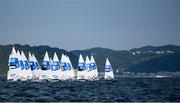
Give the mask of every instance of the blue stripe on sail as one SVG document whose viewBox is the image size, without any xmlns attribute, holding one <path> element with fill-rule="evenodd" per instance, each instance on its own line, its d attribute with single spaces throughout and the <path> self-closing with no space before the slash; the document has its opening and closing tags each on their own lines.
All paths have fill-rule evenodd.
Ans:
<svg viewBox="0 0 180 103">
<path fill-rule="evenodd" d="M 10 61 L 10 66 L 15 66 L 15 68 L 13 69 L 19 68 L 17 67 L 21 67 L 20 66 L 19 62 L 17 58 L 11 58 Z"/>
<path fill-rule="evenodd" d="M 93 71 L 94 70 L 97 68 L 96 63 L 91 63 L 91 67 Z"/>
<path fill-rule="evenodd" d="M 49 70 L 50 68 L 50 62 L 48 61 L 43 61 L 43 69 L 41 70 Z"/>
<path fill-rule="evenodd" d="M 92 70 L 91 65 L 92 64 L 86 64 L 86 68 L 89 72 L 90 71 Z"/>
<path fill-rule="evenodd" d="M 60 69 L 60 63 L 58 61 L 54 61 L 52 65 L 51 66 L 52 70 L 55 71 Z"/>
<path fill-rule="evenodd" d="M 69 70 L 68 67 L 67 63 L 63 62 L 61 64 L 61 69 L 62 71 L 66 71 Z"/>
<path fill-rule="evenodd" d="M 29 61 L 24 61 L 24 66 L 27 71 L 30 67 L 29 63 L 27 62 Z"/>
<path fill-rule="evenodd" d="M 22 60 L 19 61 L 19 62 L 21 69 L 21 70 L 25 69 L 24 65 Z"/>
<path fill-rule="evenodd" d="M 79 63 L 78 66 L 78 71 L 85 71 L 86 70 L 85 63 Z"/>
<path fill-rule="evenodd" d="M 35 62 L 36 69 L 38 70 L 40 67 L 41 66 L 37 63 L 39 62 Z"/>
<path fill-rule="evenodd" d="M 35 62 L 33 61 L 31 61 L 29 62 L 31 70 L 35 70 L 36 68 Z M 28 68 L 27 67 L 27 69 L 28 69 Z"/>
<path fill-rule="evenodd" d="M 71 70 L 71 66 L 70 63 L 67 63 L 68 70 Z"/>
<path fill-rule="evenodd" d="M 106 65 L 105 68 L 105 72 L 111 72 L 112 71 L 112 67 L 110 65 Z"/>
</svg>

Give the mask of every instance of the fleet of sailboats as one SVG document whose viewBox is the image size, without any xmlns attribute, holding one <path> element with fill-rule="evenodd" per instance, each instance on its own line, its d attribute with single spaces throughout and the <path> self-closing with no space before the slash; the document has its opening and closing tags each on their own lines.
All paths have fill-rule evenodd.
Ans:
<svg viewBox="0 0 180 103">
<path fill-rule="evenodd" d="M 15 50 L 14 46 L 12 49 L 11 55 L 10 53 L 8 63 L 9 69 L 7 75 L 7 80 L 18 81 L 37 80 L 62 80 L 75 80 L 73 79 L 82 80 L 98 80 L 99 78 L 99 76 L 97 66 L 94 58 L 92 54 L 90 58 L 87 55 L 85 58 L 85 62 L 82 55 L 80 53 L 79 58 L 78 65 L 78 69 L 74 69 L 69 57 L 68 55 L 62 54 L 61 59 L 60 61 L 56 52 L 55 52 L 53 57 L 52 60 L 49 56 L 48 52 L 45 53 L 43 61 L 41 67 L 39 64 L 34 54 L 33 54 L 29 52 L 29 58 L 27 59 L 23 51 Z M 107 57 L 105 67 L 105 72 L 104 79 L 112 79 L 114 78 L 113 69 Z"/>
</svg>

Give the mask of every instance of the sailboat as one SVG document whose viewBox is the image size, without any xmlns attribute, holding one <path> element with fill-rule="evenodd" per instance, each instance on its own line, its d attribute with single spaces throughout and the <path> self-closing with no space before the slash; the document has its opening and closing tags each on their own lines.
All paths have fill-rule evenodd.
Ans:
<svg viewBox="0 0 180 103">
<path fill-rule="evenodd" d="M 19 73 L 18 71 L 19 79 L 19 80 L 24 81 L 25 77 L 24 72 L 24 68 L 25 70 L 22 57 L 18 49 L 17 51 L 17 57 L 19 62 L 20 68 Z"/>
<path fill-rule="evenodd" d="M 70 78 L 69 75 L 69 70 L 67 62 L 67 58 L 66 55 L 62 54 L 61 61 L 61 69 L 62 73 L 61 71 L 62 76 L 61 74 L 61 80 L 68 80 Z"/>
<path fill-rule="evenodd" d="M 61 72 L 60 67 L 60 63 L 57 55 L 56 52 L 54 54 L 52 63 L 51 68 L 51 79 L 54 80 L 59 80 L 60 78 Z"/>
<path fill-rule="evenodd" d="M 87 79 L 86 76 L 86 72 L 87 74 L 86 70 L 86 66 L 84 62 L 84 60 L 81 54 L 80 53 L 78 64 L 78 68 L 77 79 L 80 79 L 78 80 L 83 79 Z"/>
<path fill-rule="evenodd" d="M 97 78 L 98 80 L 98 71 L 96 63 L 92 54 L 91 58 L 90 62 L 91 60 L 91 67 L 93 71 L 92 70 L 93 74 L 92 72 L 93 76 L 92 78 L 96 80 Z"/>
<path fill-rule="evenodd" d="M 66 57 L 67 61 L 66 59 L 69 70 L 69 79 L 73 80 L 74 78 L 75 80 L 75 72 L 71 62 L 69 58 L 69 56 Z"/>
<path fill-rule="evenodd" d="M 20 79 L 20 72 L 21 70 L 17 55 L 15 48 L 13 46 L 12 51 L 9 57 L 9 64 L 8 62 L 9 66 L 9 69 L 7 75 L 7 80 L 9 80 L 16 81 Z"/>
<path fill-rule="evenodd" d="M 85 64 L 86 66 L 86 73 L 87 71 L 86 76 L 89 81 L 90 80 L 93 78 L 93 72 L 91 67 L 91 63 L 88 56 L 86 56 Z"/>
<path fill-rule="evenodd" d="M 39 78 L 39 75 L 40 67 L 34 55 L 33 53 L 32 55 L 29 51 L 29 63 L 32 73 L 33 78 L 31 79 L 36 80 L 40 79 Z"/>
<path fill-rule="evenodd" d="M 113 70 L 108 58 L 106 58 L 105 70 L 105 74 L 104 78 L 107 79 L 114 79 L 114 77 Z"/>
<path fill-rule="evenodd" d="M 33 78 L 33 79 L 37 79 L 38 77 L 36 73 L 38 73 L 36 71 L 35 62 L 30 52 L 29 53 L 29 65 L 32 72 Z"/>
<path fill-rule="evenodd" d="M 21 51 L 21 55 L 23 64 L 23 68 L 20 69 L 22 69 L 21 73 L 23 76 L 25 81 L 26 80 L 31 80 L 33 76 L 32 73 L 29 63 L 23 51 Z"/>
<path fill-rule="evenodd" d="M 41 68 L 34 54 L 32 54 L 33 60 L 35 62 L 36 72 L 37 79 L 39 79 L 39 77 L 42 71 L 41 72 Z"/>
<path fill-rule="evenodd" d="M 26 61 L 24 57 L 25 56 L 22 50 L 21 53 L 22 54 L 17 53 L 19 57 L 18 56 L 19 60 L 19 61 L 21 69 L 21 81 L 26 81 L 27 80 L 27 76 L 26 67 L 28 68 L 30 67 L 26 65 L 25 62 Z M 19 51 L 18 50 L 18 52 L 19 52 Z"/>
<path fill-rule="evenodd" d="M 42 70 L 41 74 L 39 78 L 41 80 L 50 80 L 51 78 L 51 70 L 50 65 L 51 67 L 50 62 L 49 56 L 47 51 L 46 51 L 43 61 L 41 70 Z"/>
</svg>

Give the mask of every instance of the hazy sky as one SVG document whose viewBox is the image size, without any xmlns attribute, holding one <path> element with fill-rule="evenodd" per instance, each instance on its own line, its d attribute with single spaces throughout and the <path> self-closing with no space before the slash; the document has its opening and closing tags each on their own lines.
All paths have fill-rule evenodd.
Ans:
<svg viewBox="0 0 180 103">
<path fill-rule="evenodd" d="M 15 43 L 35 45 L 48 45 L 54 47 L 63 48 L 69 50 L 80 49 L 84 49 L 94 47 L 101 47 L 110 48 L 118 50 L 123 49 L 129 49 L 135 47 L 140 47 L 146 45 L 154 45 L 175 44 L 180 45 L 180 0 L 0 0 L 0 44 L 13 44 Z"/>
</svg>

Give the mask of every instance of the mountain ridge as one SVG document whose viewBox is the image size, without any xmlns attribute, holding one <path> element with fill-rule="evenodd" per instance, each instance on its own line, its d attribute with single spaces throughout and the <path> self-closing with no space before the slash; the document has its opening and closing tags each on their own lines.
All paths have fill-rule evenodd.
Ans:
<svg viewBox="0 0 180 103">
<path fill-rule="evenodd" d="M 155 46 L 149 46 L 151 45 L 140 47 L 142 48 L 135 48 L 128 50 L 115 50 L 106 48 L 98 47 L 91 48 L 82 50 L 76 50 L 68 51 L 64 49 L 60 49 L 56 47 L 51 47 L 47 45 L 33 46 L 31 46 L 27 44 L 23 45 L 17 44 L 12 44 L 14 45 L 8 44 L 10 45 L 0 45 L 0 73 L 1 75 L 5 75 L 8 69 L 7 64 L 8 58 L 13 46 L 17 49 L 22 50 L 23 50 L 27 58 L 28 56 L 28 52 L 30 52 L 34 53 L 38 60 L 41 65 L 42 61 L 42 60 L 46 51 L 49 53 L 50 57 L 53 57 L 53 53 L 56 52 L 60 60 L 62 53 L 69 55 L 71 60 L 74 67 L 75 68 L 77 68 L 79 54 L 82 54 L 83 56 L 87 55 L 89 56 L 94 55 L 95 60 L 97 64 L 99 71 L 102 72 L 104 71 L 105 60 L 107 56 L 108 57 L 114 69 L 123 70 L 133 72 L 147 72 L 168 71 L 180 71 L 180 64 L 179 66 L 180 58 L 180 46 L 175 45 L 171 45 Z M 168 65 L 164 65 L 167 64 L 164 62 L 168 62 Z M 153 66 L 157 66 L 157 68 L 155 67 Z M 159 65 L 157 64 L 160 63 Z"/>
</svg>

